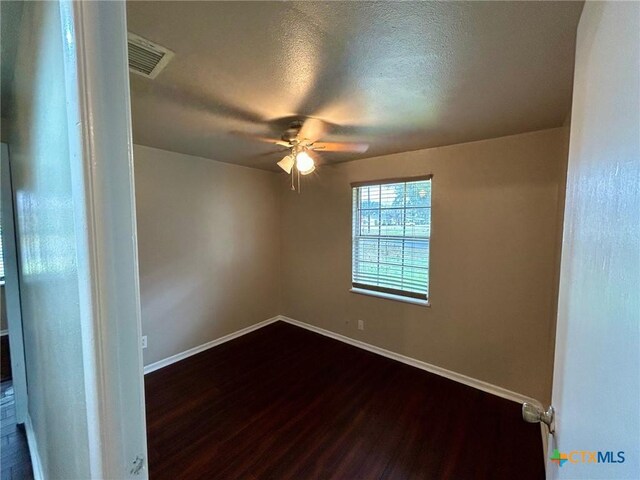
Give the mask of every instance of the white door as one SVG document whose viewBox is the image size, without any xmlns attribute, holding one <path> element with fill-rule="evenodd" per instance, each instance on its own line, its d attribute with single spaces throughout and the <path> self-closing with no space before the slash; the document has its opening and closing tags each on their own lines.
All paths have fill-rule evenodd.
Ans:
<svg viewBox="0 0 640 480">
<path fill-rule="evenodd" d="M 547 477 L 564 479 L 640 479 L 640 115 L 640 2 L 586 2 L 578 30 L 562 259 L 553 394 L 553 404 L 556 410 L 556 434 L 550 438 Z"/>
</svg>

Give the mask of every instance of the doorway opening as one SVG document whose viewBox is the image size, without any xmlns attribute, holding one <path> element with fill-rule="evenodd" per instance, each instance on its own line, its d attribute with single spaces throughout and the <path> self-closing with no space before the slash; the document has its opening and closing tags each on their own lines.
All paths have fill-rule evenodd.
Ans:
<svg viewBox="0 0 640 480">
<path fill-rule="evenodd" d="M 3 454 L 0 467 L 3 472 L 11 472 L 7 478 L 33 479 L 33 472 L 28 444 L 27 387 L 22 321 L 18 275 L 18 256 L 15 232 L 15 218 L 8 144 L 2 143 L 0 170 L 0 316 L 1 328 L 0 359 L 0 413 L 2 424 L 1 438 Z"/>
</svg>

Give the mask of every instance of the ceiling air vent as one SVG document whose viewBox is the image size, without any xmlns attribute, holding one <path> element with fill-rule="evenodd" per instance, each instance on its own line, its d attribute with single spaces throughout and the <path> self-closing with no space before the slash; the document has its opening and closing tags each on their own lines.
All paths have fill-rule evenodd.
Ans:
<svg viewBox="0 0 640 480">
<path fill-rule="evenodd" d="M 128 54 L 129 70 L 134 73 L 138 74 L 151 79 L 155 78 L 175 54 L 168 49 L 143 38 L 135 34 L 128 32 Z"/>
</svg>

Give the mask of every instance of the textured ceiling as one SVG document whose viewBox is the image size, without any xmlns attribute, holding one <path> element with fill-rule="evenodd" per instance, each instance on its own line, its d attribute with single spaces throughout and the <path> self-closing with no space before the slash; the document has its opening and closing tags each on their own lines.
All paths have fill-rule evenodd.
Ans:
<svg viewBox="0 0 640 480">
<path fill-rule="evenodd" d="M 134 139 L 136 143 L 253 167 L 273 169 L 282 155 L 276 147 L 229 133 L 236 130 L 278 137 L 292 116 L 313 116 L 334 124 L 325 140 L 370 142 L 367 154 L 322 154 L 325 161 L 334 162 L 502 136 L 562 125 L 570 110 L 575 36 L 583 2 L 136 2 L 127 3 L 129 30 L 173 50 L 177 55 L 154 81 L 131 74 Z"/>
</svg>

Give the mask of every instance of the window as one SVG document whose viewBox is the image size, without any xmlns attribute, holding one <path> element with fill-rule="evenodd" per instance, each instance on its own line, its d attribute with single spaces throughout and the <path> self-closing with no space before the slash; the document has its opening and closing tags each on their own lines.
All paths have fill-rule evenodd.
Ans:
<svg viewBox="0 0 640 480">
<path fill-rule="evenodd" d="M 428 299 L 429 285 L 429 264 L 431 209 L 431 176 L 417 178 L 352 184 L 353 213 L 352 236 L 352 286 L 355 291 L 365 291 L 383 296 L 397 296 L 426 303 Z"/>
</svg>

